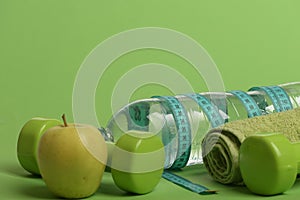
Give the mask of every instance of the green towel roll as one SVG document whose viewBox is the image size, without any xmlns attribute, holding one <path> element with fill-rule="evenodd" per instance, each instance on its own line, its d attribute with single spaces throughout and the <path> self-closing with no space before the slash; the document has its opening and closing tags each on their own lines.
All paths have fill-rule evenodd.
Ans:
<svg viewBox="0 0 300 200">
<path fill-rule="evenodd" d="M 275 132 L 282 133 L 292 142 L 296 142 L 300 141 L 300 107 L 292 110 L 261 116 L 250 118 L 248 119 L 231 122 L 210 130 L 203 140 L 202 145 L 203 162 L 210 175 L 217 181 L 224 184 L 234 184 L 241 185 L 243 182 L 240 172 L 239 165 L 239 149 L 242 142 L 249 136 L 259 133 L 273 133 Z"/>
</svg>

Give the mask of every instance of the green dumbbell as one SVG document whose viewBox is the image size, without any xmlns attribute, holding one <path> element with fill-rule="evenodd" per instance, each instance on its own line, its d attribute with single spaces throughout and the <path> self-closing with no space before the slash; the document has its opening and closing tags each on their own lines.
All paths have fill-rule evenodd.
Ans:
<svg viewBox="0 0 300 200">
<path fill-rule="evenodd" d="M 244 183 L 251 192 L 261 195 L 274 195 L 282 193 L 291 188 L 295 181 L 298 173 L 300 172 L 300 165 L 297 164 L 300 162 L 300 143 L 292 143 L 282 134 L 260 134 L 249 137 L 245 139 L 240 148 L 239 160 L 241 173 Z"/>
</svg>

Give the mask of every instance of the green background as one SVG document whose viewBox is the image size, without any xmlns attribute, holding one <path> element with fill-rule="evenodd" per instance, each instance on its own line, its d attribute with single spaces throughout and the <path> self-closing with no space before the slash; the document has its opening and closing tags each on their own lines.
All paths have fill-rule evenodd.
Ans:
<svg viewBox="0 0 300 200">
<path fill-rule="evenodd" d="M 72 122 L 72 93 L 77 71 L 87 54 L 101 42 L 113 35 L 133 28 L 150 27 L 159 27 L 172 29 L 190 36 L 205 48 L 217 65 L 222 76 L 226 90 L 238 89 L 245 90 L 253 86 L 272 85 L 300 80 L 299 75 L 300 30 L 299 26 L 300 12 L 300 2 L 296 0 L 253 0 L 249 1 L 231 0 L 190 0 L 186 1 L 174 0 L 91 0 L 87 1 L 71 0 L 0 0 L 0 87 L 1 91 L 0 108 L 0 148 L 0 195 L 4 198 L 24 199 L 41 198 L 53 198 L 41 180 L 31 177 L 19 166 L 16 156 L 16 144 L 19 132 L 24 123 L 31 118 L 36 116 L 58 118 L 65 112 Z M 196 92 L 206 91 L 206 87 L 201 77 L 194 76 L 188 63 L 172 54 L 155 50 L 141 50 L 121 57 L 113 63 L 99 84 L 95 98 L 97 102 L 103 102 L 96 105 L 98 120 L 104 127 L 111 114 L 109 107 L 112 89 L 117 80 L 132 67 L 142 64 L 155 62 L 174 67 L 190 80 Z M 250 194 L 245 188 L 221 185 L 211 180 L 204 170 L 198 166 L 183 170 L 181 174 L 197 182 L 218 190 L 219 195 L 200 196 L 204 199 L 260 198 Z M 144 196 L 133 196 L 138 199 L 179 198 L 195 199 L 200 197 L 182 189 L 166 181 L 162 180 L 154 192 Z M 101 189 L 90 199 L 107 199 L 124 197 L 133 198 L 115 188 L 109 174 L 105 174 Z M 164 95 L 172 93 L 167 89 L 153 84 L 138 89 L 130 99 L 145 98 L 154 95 Z M 284 195 L 271 197 L 275 199 L 295 199 L 300 193 L 300 186 L 297 182 L 296 185 Z"/>
</svg>

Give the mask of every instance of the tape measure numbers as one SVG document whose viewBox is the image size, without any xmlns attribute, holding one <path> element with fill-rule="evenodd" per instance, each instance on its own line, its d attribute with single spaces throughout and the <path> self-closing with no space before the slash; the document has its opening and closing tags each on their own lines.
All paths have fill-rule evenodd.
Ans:
<svg viewBox="0 0 300 200">
<path fill-rule="evenodd" d="M 217 107 L 210 102 L 206 97 L 200 94 L 188 94 L 184 96 L 186 96 L 194 100 L 199 106 L 203 111 L 209 120 L 211 124 L 212 127 L 214 128 L 223 124 L 224 122 L 224 120 L 220 114 Z"/>
<path fill-rule="evenodd" d="M 292 105 L 290 101 L 289 97 L 286 93 L 281 87 L 277 86 L 263 86 L 259 87 L 253 87 L 248 90 L 251 91 L 263 91 L 268 95 L 271 100 L 276 111 L 277 112 L 279 112 L 287 110 L 292 109 Z"/>
<path fill-rule="evenodd" d="M 187 116 L 186 112 L 182 105 L 178 100 L 177 98 L 169 96 L 155 96 L 155 98 L 159 98 L 165 100 L 166 105 L 169 109 L 173 116 L 176 124 L 178 135 L 178 146 L 176 159 L 170 168 L 171 169 L 179 169 L 185 167 L 188 161 L 190 155 L 191 147 L 191 130 L 189 120 Z"/>
<path fill-rule="evenodd" d="M 202 185 L 196 184 L 184 178 L 173 173 L 171 173 L 165 170 L 162 176 L 167 180 L 168 180 L 173 183 L 178 185 L 191 191 L 200 194 L 215 194 L 216 192 L 217 191 L 210 190 Z"/>
<path fill-rule="evenodd" d="M 275 92 L 269 88 L 264 86 L 260 86 L 262 87 L 253 87 L 248 90 L 251 91 L 264 91 L 268 96 L 271 100 L 274 107 L 276 111 L 277 112 L 281 112 L 281 108 L 280 103 L 277 98 Z"/>
<path fill-rule="evenodd" d="M 262 113 L 255 101 L 245 92 L 237 90 L 229 91 L 229 93 L 233 94 L 235 96 L 242 102 L 246 109 L 248 114 L 248 117 L 253 117 L 262 115 Z"/>
<path fill-rule="evenodd" d="M 289 97 L 285 90 L 279 86 L 269 86 L 269 88 L 273 90 L 273 91 L 276 95 L 278 100 L 279 100 L 282 110 L 283 111 L 289 110 L 294 108 L 293 107 Z"/>
<path fill-rule="evenodd" d="M 177 98 L 168 96 L 154 96 L 155 98 L 159 98 L 165 100 L 165 106 L 167 106 L 167 110 L 172 113 L 176 124 L 178 135 L 178 146 L 176 159 L 172 165 L 169 169 L 179 169 L 185 167 L 188 161 L 190 155 L 192 138 L 191 137 L 191 130 L 189 120 L 187 116 L 186 112 L 184 108 Z M 202 185 L 196 184 L 184 178 L 174 174 L 166 170 L 163 173 L 162 177 L 167 180 L 179 186 L 199 194 L 213 194 L 217 192 L 210 190 Z"/>
</svg>

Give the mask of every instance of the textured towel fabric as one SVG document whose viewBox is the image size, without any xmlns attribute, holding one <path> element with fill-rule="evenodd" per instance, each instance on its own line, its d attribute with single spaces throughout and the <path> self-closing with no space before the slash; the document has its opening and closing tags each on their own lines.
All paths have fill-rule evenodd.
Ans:
<svg viewBox="0 0 300 200">
<path fill-rule="evenodd" d="M 292 110 L 247 119 L 231 122 L 219 127 L 210 130 L 205 137 L 202 144 L 203 161 L 210 175 L 217 181 L 224 184 L 243 184 L 242 178 L 240 173 L 238 156 L 239 158 L 239 149 L 242 142 L 249 136 L 259 133 L 282 133 L 292 142 L 300 141 L 300 107 Z"/>
</svg>

